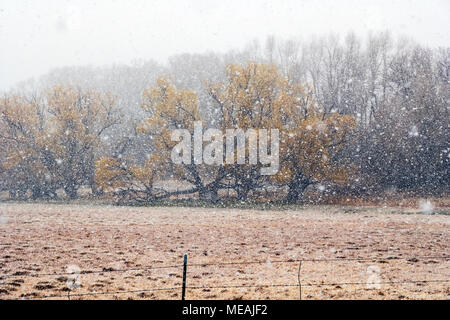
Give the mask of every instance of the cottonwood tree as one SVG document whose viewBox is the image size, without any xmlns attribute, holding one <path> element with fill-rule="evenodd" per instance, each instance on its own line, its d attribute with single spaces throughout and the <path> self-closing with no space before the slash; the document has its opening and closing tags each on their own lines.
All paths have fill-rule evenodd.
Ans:
<svg viewBox="0 0 450 320">
<path fill-rule="evenodd" d="M 63 87 L 55 87 L 46 94 L 46 104 L 47 110 L 50 115 L 48 130 L 49 158 L 49 166 L 56 166 L 64 190 L 69 198 L 76 198 L 79 187 L 87 182 L 89 186 L 94 187 L 94 177 L 95 173 L 94 156 L 95 149 L 99 147 L 101 135 L 109 128 L 119 122 L 116 117 L 114 96 L 108 94 L 104 95 L 90 90 L 84 91 Z"/>
<path fill-rule="evenodd" d="M 46 121 L 44 115 L 45 112 L 39 99 L 35 97 L 27 98 L 23 96 L 13 95 L 5 95 L 0 101 L 0 143 L 2 154 L 2 161 L 1 166 L 4 182 L 12 198 L 25 198 L 28 190 L 31 190 L 31 196 L 35 199 L 41 197 L 56 197 L 57 184 L 52 180 L 52 175 L 44 164 L 45 158 L 45 144 L 42 143 L 46 138 L 43 128 L 45 127 Z"/>
<path fill-rule="evenodd" d="M 272 65 L 250 63 L 244 66 L 240 65 L 230 65 L 227 70 L 228 78 L 227 82 L 210 86 L 210 93 L 220 109 L 222 116 L 222 129 L 278 129 L 280 134 L 280 157 L 281 169 L 279 173 L 272 178 L 272 182 L 280 182 L 289 186 L 288 202 L 298 200 L 307 186 L 315 182 L 324 180 L 335 181 L 345 181 L 347 172 L 335 162 L 334 156 L 338 148 L 345 144 L 347 136 L 355 125 L 353 117 L 330 113 L 316 102 L 312 90 L 299 84 L 292 84 L 289 79 L 280 75 L 276 67 Z M 260 174 L 261 164 L 251 164 L 247 161 L 245 165 L 232 165 L 225 166 L 228 176 L 232 177 L 233 185 L 240 199 L 246 199 L 250 191 L 260 186 L 268 178 Z M 245 152 L 249 153 L 248 144 Z"/>
<path fill-rule="evenodd" d="M 116 124 L 118 120 L 114 111 L 116 107 L 113 96 L 101 94 L 90 90 L 85 91 L 69 87 L 60 86 L 49 89 L 37 96 L 29 98 L 22 96 L 6 96 L 0 102 L 0 137 L 2 146 L 6 155 L 2 165 L 3 169 L 13 173 L 21 194 L 30 189 L 33 198 L 49 197 L 55 198 L 57 188 L 63 188 L 68 198 L 76 198 L 78 190 L 82 185 L 89 185 L 94 189 L 95 151 L 101 143 L 101 137 L 107 129 Z"/>
<path fill-rule="evenodd" d="M 132 201 L 141 201 L 148 202 L 159 198 L 161 196 L 155 193 L 153 184 L 157 178 L 161 178 L 161 172 L 162 166 L 160 166 L 161 160 L 159 156 L 154 154 L 146 161 L 144 165 L 137 165 L 133 159 L 128 159 L 109 157 L 103 157 L 96 161 L 96 168 L 95 183 L 104 191 L 112 191 L 119 203 L 127 200 Z"/>
<path fill-rule="evenodd" d="M 188 131 L 192 137 L 194 134 L 194 126 L 195 122 L 199 121 L 204 123 L 204 118 L 200 115 L 197 96 L 193 91 L 175 88 L 169 79 L 159 78 L 155 87 L 144 91 L 143 98 L 142 107 L 149 116 L 142 124 L 139 129 L 143 133 L 152 136 L 155 150 L 160 156 L 169 161 L 173 147 L 178 143 L 171 138 L 172 131 L 176 129 L 183 129 Z M 171 170 L 177 179 L 188 182 L 194 186 L 193 192 L 198 192 L 201 199 L 216 197 L 216 194 L 211 195 L 210 190 L 212 186 L 217 184 L 220 179 L 216 177 L 218 168 L 208 167 L 199 160 L 194 158 L 194 153 L 191 151 L 191 155 L 190 163 L 175 164 L 170 161 Z"/>
<path fill-rule="evenodd" d="M 221 131 L 231 130 L 268 129 L 275 128 L 272 121 L 276 110 L 284 83 L 275 66 L 255 63 L 250 63 L 245 66 L 235 64 L 227 67 L 227 79 L 221 83 L 209 84 L 209 93 L 219 111 L 219 124 Z M 265 178 L 261 173 L 262 163 L 250 163 L 250 143 L 246 143 L 245 152 L 247 156 L 245 164 L 229 164 L 225 166 L 227 178 L 232 182 L 232 187 L 237 193 L 238 199 L 246 200 L 250 191 L 261 186 Z"/>
<path fill-rule="evenodd" d="M 168 178 L 170 174 L 175 180 L 189 182 L 193 187 L 183 191 L 167 192 L 163 193 L 162 196 L 187 193 L 198 193 L 201 199 L 217 198 L 217 194 L 211 194 L 211 189 L 218 190 L 217 184 L 220 180 L 216 175 L 220 169 L 208 167 L 203 164 L 198 164 L 194 158 L 194 154 L 190 153 L 190 163 L 184 163 L 176 164 L 171 161 L 171 153 L 177 142 L 172 140 L 172 131 L 178 129 L 186 129 L 192 136 L 194 132 L 194 123 L 198 121 L 205 122 L 199 112 L 197 95 L 193 91 L 182 89 L 177 89 L 168 77 L 160 77 L 155 86 L 144 91 L 142 101 L 142 108 L 148 116 L 138 127 L 138 132 L 149 137 L 154 151 L 147 164 L 148 169 L 144 166 L 134 166 L 131 171 L 119 170 L 117 165 L 111 160 L 102 160 L 104 164 L 99 167 L 98 180 L 108 180 L 108 176 L 114 177 L 111 182 L 106 181 L 103 185 L 110 183 L 114 186 L 119 179 L 121 184 L 126 180 L 130 182 L 136 180 L 143 186 L 141 179 L 136 179 L 135 171 L 145 172 L 150 168 L 158 168 L 159 178 Z M 161 197 L 161 191 L 157 197 L 149 184 L 144 187 L 147 198 Z M 121 188 L 134 193 L 143 192 L 143 188 L 130 187 L 128 183 Z M 115 177 L 120 172 L 131 178 Z M 113 171 L 109 173 L 105 172 L 105 167 L 111 167 Z"/>
</svg>

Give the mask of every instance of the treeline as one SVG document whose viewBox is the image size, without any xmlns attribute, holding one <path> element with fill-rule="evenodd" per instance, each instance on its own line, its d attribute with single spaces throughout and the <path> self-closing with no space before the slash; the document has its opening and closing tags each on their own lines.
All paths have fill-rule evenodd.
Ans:
<svg viewBox="0 0 450 320">
<path fill-rule="evenodd" d="M 80 186 L 89 187 L 96 196 L 113 194 L 122 201 L 150 201 L 179 194 L 196 195 L 204 199 L 219 200 L 227 189 L 240 200 L 247 200 L 255 191 L 269 186 L 287 191 L 282 195 L 289 202 L 300 201 L 305 190 L 310 186 L 334 185 L 339 192 L 357 195 L 381 193 L 387 189 L 432 194 L 447 192 L 449 187 L 450 135 L 450 48 L 429 49 L 404 39 L 395 41 L 386 33 L 368 36 L 364 41 L 351 34 L 342 39 L 332 36 L 302 41 L 268 38 L 264 45 L 254 42 L 242 51 L 233 51 L 223 54 L 187 54 L 171 57 L 166 67 L 153 62 L 137 62 L 130 66 L 64 68 L 56 70 L 36 81 L 24 83 L 0 98 L 0 189 L 8 191 L 11 198 L 57 198 L 57 190 L 63 189 L 68 198 L 77 198 Z M 176 128 L 186 128 L 192 133 L 194 121 L 202 121 L 205 128 L 275 128 L 280 130 L 280 169 L 274 177 L 260 175 L 260 164 L 209 166 L 204 164 L 174 165 L 169 158 L 175 142 L 170 141 L 170 132 Z M 157 183 L 169 179 L 183 183 L 183 188 L 163 188 Z"/>
</svg>

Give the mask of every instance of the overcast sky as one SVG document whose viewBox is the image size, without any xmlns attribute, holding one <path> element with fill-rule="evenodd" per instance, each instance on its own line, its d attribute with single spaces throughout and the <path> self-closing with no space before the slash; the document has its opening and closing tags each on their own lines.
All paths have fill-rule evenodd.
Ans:
<svg viewBox="0 0 450 320">
<path fill-rule="evenodd" d="M 183 52 L 223 51 L 234 48 L 240 48 L 255 38 L 262 40 L 271 34 L 285 38 L 297 36 L 321 35 L 332 32 L 344 34 L 350 30 L 364 36 L 368 31 L 389 30 L 395 35 L 406 35 L 421 43 L 432 47 L 439 46 L 450 47 L 450 0 L 393 0 L 385 1 L 375 0 L 365 1 L 259 0 L 149 0 L 145 1 L 135 0 L 66 1 L 56 0 L 0 0 L 0 90 L 5 90 L 18 81 L 41 75 L 55 67 L 70 65 L 102 65 L 114 63 L 129 63 L 135 59 L 154 59 L 163 64 L 170 55 Z"/>
</svg>

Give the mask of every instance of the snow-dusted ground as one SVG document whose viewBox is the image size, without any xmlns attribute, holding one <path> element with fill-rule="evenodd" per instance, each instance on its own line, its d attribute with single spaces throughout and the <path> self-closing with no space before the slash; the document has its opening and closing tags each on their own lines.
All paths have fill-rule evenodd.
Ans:
<svg viewBox="0 0 450 320">
<path fill-rule="evenodd" d="M 0 258 L 1 274 L 27 274 L 0 278 L 0 298 L 40 298 L 50 295 L 67 295 L 67 275 L 44 275 L 36 277 L 31 274 L 65 273 L 68 267 L 83 270 L 113 270 L 148 267 L 175 266 L 170 268 L 84 274 L 79 275 L 81 287 L 71 289 L 70 294 L 127 291 L 178 287 L 181 283 L 183 253 L 188 253 L 188 264 L 210 264 L 228 262 L 261 261 L 254 264 L 188 266 L 187 285 L 193 287 L 219 287 L 187 289 L 187 298 L 222 299 L 299 299 L 299 287 L 222 288 L 226 286 L 249 286 L 287 284 L 294 285 L 298 283 L 298 259 L 336 259 L 401 257 L 412 259 L 377 261 L 306 261 L 301 264 L 302 299 L 341 298 L 417 298 L 450 299 L 450 282 L 390 284 L 384 282 L 427 280 L 450 280 L 449 259 L 421 258 L 425 256 L 448 256 L 450 240 L 450 216 L 442 215 L 419 214 L 414 209 L 378 208 L 347 208 L 335 206 L 315 206 L 291 211 L 196 208 L 117 207 L 94 205 L 30 204 L 0 203 Z M 71 297 L 86 299 L 115 298 L 180 299 L 181 288 L 174 290 Z M 362 284 L 345 285 L 307 286 L 311 284 L 349 283 L 357 282 Z M 411 214 L 399 214 L 406 211 Z"/>
</svg>

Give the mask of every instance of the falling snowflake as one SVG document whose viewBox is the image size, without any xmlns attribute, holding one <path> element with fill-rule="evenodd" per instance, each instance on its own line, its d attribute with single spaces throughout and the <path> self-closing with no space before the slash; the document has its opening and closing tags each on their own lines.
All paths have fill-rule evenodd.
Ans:
<svg viewBox="0 0 450 320">
<path fill-rule="evenodd" d="M 434 205 L 432 204 L 430 200 L 422 200 L 421 202 L 420 200 L 419 206 L 420 210 L 424 213 L 425 213 L 429 214 L 433 212 L 434 208 Z"/>
</svg>

